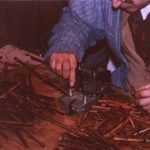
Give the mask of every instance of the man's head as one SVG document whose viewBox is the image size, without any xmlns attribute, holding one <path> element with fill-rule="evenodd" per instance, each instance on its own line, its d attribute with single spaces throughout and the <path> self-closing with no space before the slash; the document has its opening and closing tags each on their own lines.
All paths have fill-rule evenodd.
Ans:
<svg viewBox="0 0 150 150">
<path fill-rule="evenodd" d="M 150 3 L 150 0 L 112 0 L 112 7 L 116 9 L 122 9 L 128 12 L 134 12 L 142 8 L 148 4 Z"/>
</svg>

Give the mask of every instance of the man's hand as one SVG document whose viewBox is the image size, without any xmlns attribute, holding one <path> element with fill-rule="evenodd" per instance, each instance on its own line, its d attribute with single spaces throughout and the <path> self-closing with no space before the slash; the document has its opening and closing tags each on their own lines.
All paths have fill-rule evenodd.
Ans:
<svg viewBox="0 0 150 150">
<path fill-rule="evenodd" d="M 143 108 L 144 109 L 148 111 L 150 114 L 150 84 L 146 84 L 148 85 L 143 86 L 137 90 L 136 89 L 135 97 L 138 99 L 136 100 L 138 104 L 142 106 Z"/>
<path fill-rule="evenodd" d="M 51 69 L 56 73 L 59 75 L 64 77 L 64 79 L 69 79 L 69 82 L 70 86 L 74 86 L 76 77 L 75 76 L 75 70 L 77 65 L 77 61 L 76 56 L 72 53 L 53 53 L 51 56 L 49 61 Z"/>
</svg>

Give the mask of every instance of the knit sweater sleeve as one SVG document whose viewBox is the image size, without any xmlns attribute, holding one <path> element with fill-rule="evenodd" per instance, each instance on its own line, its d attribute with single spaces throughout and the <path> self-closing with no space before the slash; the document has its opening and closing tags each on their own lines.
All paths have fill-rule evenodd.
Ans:
<svg viewBox="0 0 150 150">
<path fill-rule="evenodd" d="M 63 14 L 58 23 L 53 28 L 51 37 L 48 43 L 49 47 L 49 48 L 45 56 L 46 60 L 53 52 L 57 52 L 60 53 L 65 52 L 74 53 L 77 57 L 79 61 L 81 60 L 84 54 L 84 51 L 87 47 L 95 45 L 96 41 L 96 39 L 100 39 L 104 37 L 104 26 L 102 14 L 101 1 L 103 0 L 70 0 L 69 5 L 69 6 L 63 9 Z"/>
</svg>

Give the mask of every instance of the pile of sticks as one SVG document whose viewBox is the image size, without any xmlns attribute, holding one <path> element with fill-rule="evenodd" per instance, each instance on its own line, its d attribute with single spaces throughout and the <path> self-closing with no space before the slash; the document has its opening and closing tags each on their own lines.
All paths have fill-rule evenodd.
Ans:
<svg viewBox="0 0 150 150">
<path fill-rule="evenodd" d="M 56 150 L 111 150 L 115 150 L 127 148 L 139 150 L 146 150 L 150 149 L 150 115 L 140 107 L 134 104 L 124 103 L 114 100 L 99 100 L 97 104 L 92 106 L 92 108 L 87 112 L 81 115 L 77 121 L 76 126 L 69 131 L 62 134 L 57 147 Z"/>
<path fill-rule="evenodd" d="M 32 135 L 32 131 L 34 131 L 34 125 L 35 121 L 36 123 L 42 120 L 49 121 L 49 122 L 57 124 L 57 125 L 65 127 L 65 125 L 64 125 L 58 121 L 53 119 L 51 115 L 60 117 L 58 116 L 64 115 L 64 113 L 57 109 L 56 110 L 55 103 L 55 98 L 51 97 L 40 96 L 35 94 L 31 87 L 28 87 L 25 83 L 20 81 L 16 83 L 17 82 L 12 82 L 4 80 L 1 80 L 0 83 L 0 135 L 4 140 L 8 140 L 9 138 L 9 134 L 12 134 L 18 137 L 25 148 L 29 148 L 30 146 L 27 141 L 25 137 L 27 137 L 38 143 L 40 147 L 44 147 L 45 146 L 44 142 L 41 141 Z"/>
</svg>

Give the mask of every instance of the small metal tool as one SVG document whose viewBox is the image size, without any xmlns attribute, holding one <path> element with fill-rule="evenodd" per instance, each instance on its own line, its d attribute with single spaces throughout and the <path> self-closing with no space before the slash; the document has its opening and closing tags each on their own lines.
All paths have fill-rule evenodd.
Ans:
<svg viewBox="0 0 150 150">
<path fill-rule="evenodd" d="M 74 96 L 73 95 L 74 88 L 69 88 L 68 92 L 68 96 L 70 97 Z"/>
<path fill-rule="evenodd" d="M 97 67 L 96 69 L 95 67 L 83 64 L 80 64 L 79 68 L 77 68 L 76 73 L 77 78 L 76 85 L 74 88 L 69 88 L 68 93 L 68 94 L 61 98 L 60 102 L 62 103 L 67 113 L 71 115 L 71 114 L 80 113 L 89 109 L 93 103 L 95 103 L 98 99 L 103 97 L 104 94 L 105 96 L 105 91 L 103 90 L 105 85 L 104 83 L 109 83 L 110 81 L 110 72 L 103 68 Z"/>
</svg>

